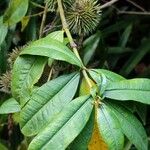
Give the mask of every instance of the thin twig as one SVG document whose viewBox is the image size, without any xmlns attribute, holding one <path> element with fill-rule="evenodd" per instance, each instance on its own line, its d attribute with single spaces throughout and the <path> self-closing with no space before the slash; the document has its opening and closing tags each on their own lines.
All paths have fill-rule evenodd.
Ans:
<svg viewBox="0 0 150 150">
<path fill-rule="evenodd" d="M 34 14 L 26 16 L 24 17 L 34 17 L 42 15 L 44 12 L 45 11 L 41 11 L 41 12 Z"/>
<path fill-rule="evenodd" d="M 146 12 L 133 11 L 126 11 L 120 10 L 114 6 L 112 4 L 111 8 L 112 7 L 116 10 L 118 14 L 122 14 L 133 15 L 150 15 L 150 12 L 144 11 Z"/>
<path fill-rule="evenodd" d="M 117 10 L 118 15 L 119 14 L 123 14 L 136 15 L 150 15 L 150 12 L 143 12 L 129 11 L 125 11 Z"/>
<path fill-rule="evenodd" d="M 29 2 L 34 6 L 44 9 L 46 7 L 39 5 L 41 4 L 38 4 L 32 1 Z"/>
<path fill-rule="evenodd" d="M 40 39 L 42 37 L 43 33 L 43 31 L 46 19 L 48 8 L 48 3 L 46 3 L 44 10 L 44 11 L 41 24 L 40 28 L 39 37 Z"/>
<path fill-rule="evenodd" d="M 106 3 L 99 8 L 102 9 L 109 7 L 118 1 L 120 0 L 111 0 L 111 1 Z"/>
<path fill-rule="evenodd" d="M 51 80 L 52 75 L 53 71 L 53 65 L 51 69 L 50 70 L 49 75 L 47 81 L 47 82 Z"/>
<path fill-rule="evenodd" d="M 140 6 L 136 3 L 130 0 L 125 0 L 130 3 L 139 9 L 144 12 L 147 11 L 142 7 Z"/>
<path fill-rule="evenodd" d="M 134 11 L 124 11 L 120 10 L 111 4 L 113 4 L 113 2 L 111 1 L 101 6 L 102 8 L 101 9 L 105 8 L 110 6 L 117 10 L 118 15 L 119 14 L 123 14 L 134 15 L 150 15 L 150 12 L 145 11 L 145 9 L 140 6 L 139 5 L 134 3 L 133 1 L 132 4 L 142 10 L 144 12 Z M 131 0 L 127 0 L 127 1 L 131 3 Z M 114 1 L 117 2 L 117 1 L 118 0 Z M 106 0 L 101 0 L 104 1 Z"/>
<path fill-rule="evenodd" d="M 58 10 L 57 12 L 54 19 L 53 20 L 50 24 L 46 25 L 46 27 L 44 29 L 43 33 L 45 33 L 49 31 L 55 27 L 56 27 L 55 24 L 55 23 L 57 20 L 59 13 L 58 15 Z M 57 27 L 62 27 L 62 25 L 59 26 L 58 24 Z"/>
</svg>

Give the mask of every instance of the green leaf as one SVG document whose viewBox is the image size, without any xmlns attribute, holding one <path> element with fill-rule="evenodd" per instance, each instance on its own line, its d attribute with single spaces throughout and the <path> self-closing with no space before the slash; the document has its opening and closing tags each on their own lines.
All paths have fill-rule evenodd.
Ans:
<svg viewBox="0 0 150 150">
<path fill-rule="evenodd" d="M 113 82 L 109 84 L 106 88 L 106 90 L 104 94 L 105 97 L 117 100 L 121 100 L 124 101 L 128 100 L 132 100 L 147 104 L 150 104 L 150 80 L 148 79 L 142 79 L 138 78 L 140 79 L 123 80 L 118 82 Z"/>
<path fill-rule="evenodd" d="M 25 57 L 19 56 L 15 62 L 14 65 L 12 73 L 12 78 L 11 89 L 13 96 L 16 100 L 20 101 L 20 104 L 23 106 L 29 98 L 30 95 L 34 84 L 37 83 L 42 74 L 47 60 L 46 58 L 30 56 L 23 56 Z"/>
<path fill-rule="evenodd" d="M 21 110 L 20 107 L 19 103 L 13 98 L 11 98 L 3 102 L 1 106 L 0 107 L 0 114 L 6 114 L 18 112 Z"/>
<path fill-rule="evenodd" d="M 123 132 L 131 142 L 135 145 L 138 150 L 148 150 L 148 142 L 147 138 L 148 139 L 144 128 L 137 118 L 134 116 L 132 112 L 128 111 L 129 110 L 125 108 L 120 105 L 115 104 L 108 101 L 112 111 L 113 111 L 119 121 Z"/>
<path fill-rule="evenodd" d="M 142 59 L 150 50 L 150 39 L 148 39 L 144 41 L 141 45 L 131 56 L 125 64 L 120 71 L 120 75 L 121 74 L 125 76 L 127 76 L 135 67 Z"/>
<path fill-rule="evenodd" d="M 119 42 L 119 46 L 124 47 L 125 47 L 129 39 L 130 34 L 131 34 L 133 24 L 132 26 L 132 23 L 128 25 L 122 35 Z M 123 50 L 123 49 L 122 48 L 122 50 Z"/>
<path fill-rule="evenodd" d="M 10 26 L 15 24 L 22 20 L 22 19 L 25 15 L 27 11 L 28 7 L 28 0 L 11 0 L 9 4 L 9 6 L 4 15 L 4 23 L 9 25 Z"/>
<path fill-rule="evenodd" d="M 21 32 L 23 32 L 27 26 L 30 20 L 30 17 L 28 16 L 26 16 L 22 18 L 21 23 Z"/>
<path fill-rule="evenodd" d="M 106 76 L 107 82 L 111 81 L 115 82 L 118 81 L 126 79 L 125 78 L 121 76 L 120 75 L 108 70 L 102 69 L 91 69 L 90 71 L 89 69 L 89 73 L 92 74 L 90 75 L 94 77 L 94 73 L 93 73 L 94 71 L 97 75 L 101 76 L 103 74 Z M 96 79 L 96 74 L 95 77 Z"/>
<path fill-rule="evenodd" d="M 62 43 L 63 43 L 64 39 L 64 31 L 63 30 L 61 31 L 57 31 L 53 32 L 46 36 L 46 38 L 51 38 L 57 40 Z M 49 58 L 48 61 L 48 65 L 51 66 L 54 60 L 51 58 Z"/>
<path fill-rule="evenodd" d="M 126 46 L 130 36 L 132 29 L 132 24 L 134 23 L 129 23 L 129 24 L 125 29 L 125 30 L 119 40 L 118 47 L 121 49 L 115 49 L 116 54 L 117 53 L 121 53 L 120 54 L 128 51 L 129 50 L 131 49 L 127 49 Z M 117 55 L 113 57 L 113 59 L 112 57 L 110 61 L 113 68 L 115 67 L 118 62 L 118 61 L 121 57 Z M 110 52 L 110 49 L 109 50 Z"/>
<path fill-rule="evenodd" d="M 93 131 L 94 127 L 95 113 L 95 111 L 94 108 L 89 119 L 86 125 L 82 131 L 69 146 L 67 149 L 68 150 L 86 150 L 88 149 L 88 145 L 92 136 Z"/>
<path fill-rule="evenodd" d="M 91 58 L 94 54 L 96 50 L 96 49 L 98 46 L 101 36 L 99 32 L 97 32 L 97 33 L 91 36 L 87 39 L 85 40 L 83 44 L 84 50 L 84 54 L 83 61 L 86 66 L 89 62 Z"/>
<path fill-rule="evenodd" d="M 62 44 L 64 41 L 64 31 L 63 30 L 61 31 L 56 31 L 49 34 L 44 38 L 52 38 L 61 42 Z"/>
<path fill-rule="evenodd" d="M 117 47 L 108 47 L 108 53 L 110 54 L 120 54 L 130 52 L 134 51 L 132 49 L 127 47 L 128 48 L 124 48 L 119 46 Z M 116 57 L 119 59 L 118 55 Z M 115 62 L 115 64 L 116 64 L 116 63 Z"/>
<path fill-rule="evenodd" d="M 108 81 L 106 77 L 103 73 L 99 74 L 99 73 L 92 70 L 88 72 L 90 73 L 90 74 L 93 79 L 97 84 L 97 91 L 96 91 L 98 95 L 99 93 L 99 96 L 103 96 L 102 95 L 105 90 L 107 83 L 108 85 L 107 81 Z"/>
<path fill-rule="evenodd" d="M 142 121 L 143 124 L 146 125 L 147 115 L 148 114 L 147 111 L 147 105 L 139 103 L 138 103 L 136 104 L 135 105 L 135 110 Z"/>
<path fill-rule="evenodd" d="M 1 74 L 6 72 L 7 64 L 7 49 L 8 51 L 5 40 L 0 46 L 0 74 Z M 7 44 L 8 44 L 8 43 L 7 42 Z"/>
<path fill-rule="evenodd" d="M 126 28 L 130 23 L 131 25 L 131 20 L 132 22 L 134 21 L 130 19 L 129 21 L 129 19 L 127 20 L 128 19 L 124 20 L 118 21 L 117 22 L 105 28 L 104 27 L 104 31 L 103 29 L 102 32 L 104 37 L 108 37 L 109 35 L 113 33 L 118 32 L 123 29 Z"/>
<path fill-rule="evenodd" d="M 113 114 L 111 110 L 106 104 L 102 104 L 98 110 L 97 111 L 97 120 L 100 133 L 102 136 L 109 149 L 110 150 L 122 150 L 124 145 L 124 136 L 121 130 L 121 128 L 120 124 L 117 119 L 115 115 Z"/>
<path fill-rule="evenodd" d="M 0 150 L 8 150 L 8 148 L 0 142 Z"/>
<path fill-rule="evenodd" d="M 89 70 L 89 73 L 91 76 L 96 82 L 99 88 L 99 94 L 101 97 L 104 92 L 106 88 L 107 84 L 111 83 L 109 82 L 114 82 L 122 80 L 123 80 L 125 79 L 121 76 L 113 72 L 103 69 L 93 69 Z"/>
<path fill-rule="evenodd" d="M 88 96 L 84 96 L 76 99 L 69 103 L 69 105 L 65 107 L 59 115 L 55 117 L 55 119 L 41 132 L 36 136 L 30 144 L 29 146 L 29 150 L 35 150 L 39 149 L 42 150 L 46 149 L 53 150 L 62 150 L 66 149 L 69 144 L 77 137 L 84 127 L 88 121 L 93 108 L 93 106 L 91 102 L 92 100 L 92 98 Z"/>
<path fill-rule="evenodd" d="M 26 41 L 34 41 L 38 39 L 37 29 L 38 27 L 38 20 L 39 22 L 38 17 L 31 17 L 27 27 L 26 26 L 24 33 L 25 31 L 25 33 L 24 37 Z M 30 13 L 30 8 L 29 11 Z"/>
<path fill-rule="evenodd" d="M 22 132 L 26 135 L 29 136 L 36 134 L 43 128 L 45 127 L 50 120 L 62 110 L 62 108 L 70 102 L 74 96 L 76 92 L 78 86 L 79 80 L 79 74 L 75 73 L 73 73 L 69 75 L 64 75 L 48 82 L 39 88 L 34 92 L 33 93 L 29 101 L 22 110 L 20 116 L 21 117 L 20 124 Z"/>
<path fill-rule="evenodd" d="M 1 29 L 0 33 L 1 31 L 0 36 L 0 46 L 2 44 L 5 39 L 6 35 L 7 35 L 8 29 L 7 25 L 3 24 L 3 17 L 0 17 L 0 31 Z"/>
<path fill-rule="evenodd" d="M 26 54 L 31 55 L 44 56 L 49 57 L 54 59 L 59 60 L 65 61 L 78 66 L 81 67 L 82 67 L 83 64 L 82 63 L 69 48 L 62 43 L 55 39 L 51 38 L 45 38 L 38 40 L 34 42 L 23 50 L 21 54 L 23 55 Z"/>
</svg>

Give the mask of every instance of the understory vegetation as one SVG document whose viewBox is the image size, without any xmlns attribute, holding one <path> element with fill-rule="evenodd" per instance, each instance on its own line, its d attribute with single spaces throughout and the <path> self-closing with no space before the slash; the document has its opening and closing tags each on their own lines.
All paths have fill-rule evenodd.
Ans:
<svg viewBox="0 0 150 150">
<path fill-rule="evenodd" d="M 146 0 L 139 1 L 137 0 L 75 0 L 1 0 L 0 3 L 0 150 L 104 150 L 150 150 L 150 144 L 150 60 L 150 1 Z"/>
</svg>

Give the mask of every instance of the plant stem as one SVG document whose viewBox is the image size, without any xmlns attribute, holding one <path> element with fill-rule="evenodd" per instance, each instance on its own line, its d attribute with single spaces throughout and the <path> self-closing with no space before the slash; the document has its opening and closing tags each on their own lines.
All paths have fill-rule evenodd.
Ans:
<svg viewBox="0 0 150 150">
<path fill-rule="evenodd" d="M 73 51 L 81 62 L 82 62 L 82 61 L 79 55 L 77 48 L 76 49 L 77 46 L 74 41 L 68 28 L 68 27 L 65 17 L 63 8 L 62 3 L 62 1 L 61 0 L 57 0 L 59 11 L 62 23 L 64 31 L 65 31 L 70 43 L 71 48 L 72 46 Z"/>
<path fill-rule="evenodd" d="M 33 6 L 38 7 L 43 9 L 46 8 L 37 3 L 32 1 L 30 1 L 30 2 Z"/>
<path fill-rule="evenodd" d="M 64 30 L 67 36 L 70 43 L 71 48 L 72 46 L 73 51 L 78 58 L 82 63 L 83 64 L 83 63 L 78 52 L 77 47 L 77 46 L 74 41 L 70 32 L 68 28 L 67 22 L 65 16 L 63 7 L 62 2 L 61 0 L 57 0 L 58 6 L 59 11 L 62 24 Z M 92 85 L 92 83 L 91 85 L 88 75 L 86 71 L 86 67 L 83 65 L 83 69 L 82 72 L 86 80 L 86 81 L 91 89 Z"/>
<path fill-rule="evenodd" d="M 109 7 L 118 1 L 119 0 L 111 0 L 111 1 L 106 3 L 99 8 L 102 9 Z"/>
<path fill-rule="evenodd" d="M 42 15 L 44 12 L 45 11 L 41 11 L 41 12 L 34 14 L 26 16 L 23 18 L 28 17 L 34 17 Z"/>
<path fill-rule="evenodd" d="M 46 3 L 44 10 L 44 11 L 41 24 L 40 28 L 39 37 L 40 39 L 42 37 L 43 33 L 43 31 L 45 23 L 47 13 L 48 9 L 48 3 Z"/>
<path fill-rule="evenodd" d="M 83 69 L 82 72 L 85 79 L 90 88 L 92 88 L 92 85 L 90 81 L 87 73 L 86 70 Z"/>
<path fill-rule="evenodd" d="M 135 6 L 137 8 L 143 11 L 144 13 L 145 11 L 145 9 L 136 3 L 130 0 L 125 0 Z"/>
<path fill-rule="evenodd" d="M 122 14 L 135 15 L 150 15 L 150 12 L 143 12 L 129 11 L 124 11 L 118 10 L 118 14 Z"/>
<path fill-rule="evenodd" d="M 53 71 L 53 65 L 50 70 L 49 75 L 47 81 L 47 82 L 51 80 L 52 75 Z"/>
</svg>

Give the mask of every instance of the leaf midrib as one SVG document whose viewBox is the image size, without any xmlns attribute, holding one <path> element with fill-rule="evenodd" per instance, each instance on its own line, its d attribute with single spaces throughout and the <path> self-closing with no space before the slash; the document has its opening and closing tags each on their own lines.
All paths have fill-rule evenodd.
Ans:
<svg viewBox="0 0 150 150">
<path fill-rule="evenodd" d="M 121 113 L 114 107 L 113 106 L 112 104 L 109 103 L 109 106 L 110 104 L 112 108 L 113 107 L 115 110 L 116 111 L 124 117 L 122 118 L 126 118 L 125 119 L 128 123 L 128 124 L 132 125 L 132 127 L 136 133 L 137 133 L 139 134 L 137 134 L 139 138 L 142 142 L 141 142 L 143 146 L 144 147 L 146 146 L 144 145 L 143 145 L 143 141 L 139 133 L 139 132 L 136 132 L 139 130 L 135 130 L 137 129 L 133 126 L 135 125 L 131 123 L 133 122 L 128 121 L 125 116 Z M 117 116 L 117 115 L 114 111 L 116 118 Z"/>
<path fill-rule="evenodd" d="M 23 129 L 29 121 L 31 121 L 33 117 L 35 117 L 36 114 L 40 111 L 41 111 L 42 108 L 46 105 L 47 105 L 48 102 L 53 99 L 56 95 L 57 94 L 66 86 L 68 85 L 68 83 L 72 82 L 72 79 L 76 80 L 74 79 L 75 75 L 77 78 L 77 74 L 75 74 L 70 80 L 65 83 L 67 84 L 65 84 L 61 87 L 59 91 L 58 91 L 53 95 L 49 101 L 46 101 L 46 103 L 42 105 L 42 107 L 35 112 L 33 116 L 32 114 L 32 117 L 25 122 L 27 123 L 23 123 L 25 124 L 20 127 L 22 127 L 22 131 Z M 30 101 L 30 100 L 29 99 L 29 101 Z"/>
<path fill-rule="evenodd" d="M 49 49 L 54 51 L 57 51 L 68 56 L 69 57 L 71 56 L 72 59 L 74 60 L 74 62 L 78 63 L 79 65 L 80 63 L 77 62 L 80 62 L 80 60 L 71 51 L 69 51 L 69 49 L 65 47 L 64 47 L 66 51 L 67 50 L 67 52 L 65 53 L 65 51 L 63 51 L 60 48 L 55 46 L 55 49 L 54 48 L 51 48 L 47 46 L 44 46 L 44 45 L 41 46 L 41 45 L 37 46 L 36 45 L 31 45 L 29 48 L 46 48 L 46 49 Z M 38 55 L 38 54 L 35 54 L 35 55 Z M 74 56 L 73 58 L 72 56 Z M 61 46 L 63 46 L 61 45 Z M 68 52 L 70 52 L 68 53 Z M 70 53 L 70 55 L 69 54 Z M 23 53 L 24 54 L 24 53 Z"/>
<path fill-rule="evenodd" d="M 64 123 L 54 134 L 49 138 L 51 139 L 48 139 L 43 145 L 45 145 L 40 148 L 43 148 L 50 142 L 46 142 L 48 141 L 50 141 L 53 137 L 57 135 L 62 128 L 66 128 L 64 127 L 68 125 L 66 124 L 70 124 L 68 123 L 71 122 L 74 118 L 74 116 L 75 118 L 77 114 L 78 116 L 78 114 L 85 106 L 89 104 L 88 100 L 91 98 L 87 98 L 87 100 L 79 107 L 77 111 L 75 111 L 71 117 L 72 118 L 70 118 L 65 122 Z M 46 145 L 44 144 L 46 143 Z"/>
<path fill-rule="evenodd" d="M 111 129 L 111 125 L 110 125 L 109 121 L 108 121 L 106 116 L 103 110 L 101 109 L 102 112 L 106 121 L 107 122 L 109 127 L 110 127 L 109 129 L 111 133 L 111 135 L 114 137 L 112 138 L 116 140 L 114 142 L 115 144 L 117 149 L 117 146 L 116 139 Z M 103 107 L 105 109 L 102 105 L 101 107 Z"/>
<path fill-rule="evenodd" d="M 139 91 L 146 92 L 150 92 L 150 90 L 146 90 L 138 89 L 130 89 L 124 88 L 126 89 L 106 89 L 105 93 L 106 92 L 113 91 L 125 91 L 123 90 L 132 91 Z"/>
<path fill-rule="evenodd" d="M 117 76 L 118 75 L 113 75 L 116 77 L 111 78 L 108 74 L 107 76 L 107 72 L 105 73 L 104 71 L 100 70 L 99 70 L 92 69 L 92 71 L 100 75 L 100 77 L 102 73 L 103 74 L 105 75 L 107 80 L 111 82 L 119 82 L 123 80 L 127 80 L 119 75 Z M 112 79 L 114 79 L 114 78 L 119 80 L 117 81 L 116 79 L 115 81 Z M 113 72 L 112 71 L 112 73 L 113 73 Z M 119 77 L 118 78 L 118 76 L 119 76 Z"/>
<path fill-rule="evenodd" d="M 21 0 L 23 1 L 20 1 L 19 5 L 18 3 L 19 7 L 15 7 L 15 10 L 13 14 L 11 15 L 10 13 L 9 16 L 7 19 L 8 23 L 9 23 L 13 20 L 11 19 L 15 17 L 13 16 L 15 16 L 17 11 L 21 8 L 20 6 L 25 4 L 23 3 L 27 1 Z M 17 14 L 18 14 L 18 13 L 17 12 Z"/>
<path fill-rule="evenodd" d="M 36 60 L 35 58 L 32 64 L 28 70 L 30 71 L 26 74 L 25 78 L 21 79 L 20 83 L 23 83 L 23 87 L 22 85 L 21 87 L 22 84 L 19 84 L 19 87 L 20 91 L 23 91 L 24 87 L 26 87 L 26 83 L 28 83 L 24 81 L 28 81 L 27 80 L 30 75 L 32 69 L 35 65 Z M 31 88 L 33 85 L 30 86 L 30 87 Z M 21 76 L 22 76 L 22 75 L 21 74 Z M 28 86 L 28 88 L 29 88 L 29 87 Z"/>
</svg>

